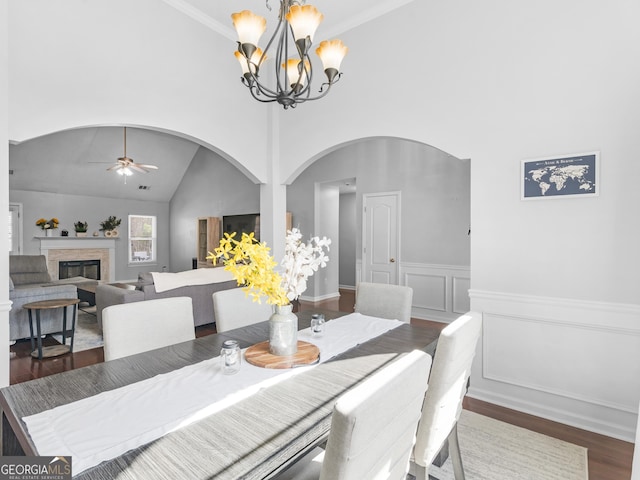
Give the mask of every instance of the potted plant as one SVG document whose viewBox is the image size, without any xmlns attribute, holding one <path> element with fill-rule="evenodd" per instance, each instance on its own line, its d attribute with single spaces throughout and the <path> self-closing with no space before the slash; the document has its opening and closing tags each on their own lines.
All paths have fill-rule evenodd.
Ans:
<svg viewBox="0 0 640 480">
<path fill-rule="evenodd" d="M 78 221 L 74 223 L 74 228 L 76 233 L 76 237 L 86 237 L 87 233 L 88 223 L 85 221 Z"/>
<path fill-rule="evenodd" d="M 119 219 L 114 216 L 110 216 L 105 220 L 100 223 L 101 227 L 100 230 L 104 232 L 105 237 L 113 238 L 114 237 L 118 237 L 119 233 L 117 228 L 121 223 L 121 219 Z"/>
<path fill-rule="evenodd" d="M 53 229 L 57 229 L 59 225 L 59 220 L 55 217 L 49 220 L 41 218 L 36 221 L 36 226 L 37 226 L 44 230 L 47 237 L 52 237 Z"/>
</svg>

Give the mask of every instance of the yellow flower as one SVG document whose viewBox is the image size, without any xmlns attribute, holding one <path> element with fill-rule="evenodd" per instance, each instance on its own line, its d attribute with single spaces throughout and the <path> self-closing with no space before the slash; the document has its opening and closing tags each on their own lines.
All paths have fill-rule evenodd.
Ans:
<svg viewBox="0 0 640 480">
<path fill-rule="evenodd" d="M 247 234 L 243 232 L 241 240 L 235 240 L 235 233 L 229 234 L 225 233 L 218 248 L 208 254 L 207 259 L 212 259 L 215 265 L 218 259 L 222 259 L 226 270 L 232 273 L 239 285 L 245 285 L 244 290 L 253 297 L 254 301 L 260 302 L 261 295 L 267 296 L 267 303 L 275 305 L 285 305 L 290 302 L 282 285 L 282 277 L 273 269 L 278 265 L 270 254 L 270 250 L 265 243 L 259 243 L 254 237 L 253 233 Z"/>
</svg>

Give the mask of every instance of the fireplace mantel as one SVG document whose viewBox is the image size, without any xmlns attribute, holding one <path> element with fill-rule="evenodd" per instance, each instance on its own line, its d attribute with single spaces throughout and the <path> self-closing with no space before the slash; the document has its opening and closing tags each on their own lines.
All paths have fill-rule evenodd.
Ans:
<svg viewBox="0 0 640 480">
<path fill-rule="evenodd" d="M 82 259 L 88 259 L 87 255 L 101 259 L 101 279 L 106 282 L 114 281 L 115 277 L 115 245 L 116 239 L 112 238 L 96 237 L 61 237 L 36 237 L 40 242 L 40 253 L 46 257 L 49 271 L 54 279 L 58 279 L 58 266 L 57 262 L 61 259 L 67 260 Z"/>
</svg>

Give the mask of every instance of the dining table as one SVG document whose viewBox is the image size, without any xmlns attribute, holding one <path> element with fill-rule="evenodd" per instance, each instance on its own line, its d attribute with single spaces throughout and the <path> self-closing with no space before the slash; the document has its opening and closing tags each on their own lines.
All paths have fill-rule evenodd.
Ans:
<svg viewBox="0 0 640 480">
<path fill-rule="evenodd" d="M 157 479 L 161 478 L 218 479 L 270 479 L 328 438 L 333 406 L 341 395 L 402 354 L 418 349 L 434 354 L 440 329 L 398 322 L 391 329 L 315 365 L 295 368 L 279 381 L 271 381 L 249 394 L 169 431 L 158 437 L 74 474 L 76 479 Z M 25 382 L 0 389 L 0 406 L 2 410 L 2 455 L 20 455 L 35 456 L 53 454 L 39 451 L 24 418 L 46 414 L 57 415 L 57 410 L 105 395 L 116 393 L 162 376 L 175 374 L 209 361 L 216 361 L 225 340 L 235 340 L 244 349 L 270 338 L 268 321 L 221 333 L 208 335 L 186 342 Z M 345 324 L 353 314 L 328 310 L 311 309 L 298 312 L 299 338 L 313 342 L 309 327 L 312 314 L 323 313 L 328 328 L 336 319 Z M 99 413 L 100 422 L 84 424 L 82 428 L 99 439 L 104 420 L 125 414 L 116 405 L 102 402 Z M 157 406 L 149 405 L 150 409 L 161 408 L 163 400 L 159 397 Z M 243 363 L 241 369 L 246 369 L 249 364 Z"/>
</svg>

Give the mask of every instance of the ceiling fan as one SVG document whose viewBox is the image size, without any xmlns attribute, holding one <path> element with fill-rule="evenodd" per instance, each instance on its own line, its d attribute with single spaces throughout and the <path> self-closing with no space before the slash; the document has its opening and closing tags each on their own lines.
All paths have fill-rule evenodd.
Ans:
<svg viewBox="0 0 640 480">
<path fill-rule="evenodd" d="M 125 182 L 127 176 L 131 176 L 136 171 L 142 173 L 147 173 L 151 170 L 156 170 L 159 168 L 154 165 L 137 163 L 132 159 L 128 157 L 126 152 L 127 130 L 124 126 L 124 155 L 118 158 L 115 165 L 108 168 L 107 171 L 114 171 L 121 175 L 125 176 Z"/>
</svg>

